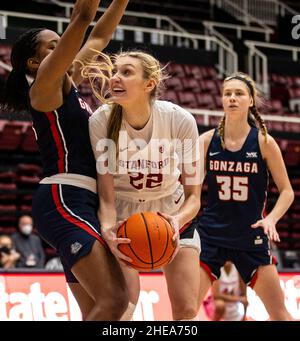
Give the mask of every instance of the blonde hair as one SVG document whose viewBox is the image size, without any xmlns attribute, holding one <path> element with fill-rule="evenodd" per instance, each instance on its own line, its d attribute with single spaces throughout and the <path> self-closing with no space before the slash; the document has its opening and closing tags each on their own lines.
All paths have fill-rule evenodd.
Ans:
<svg viewBox="0 0 300 341">
<path fill-rule="evenodd" d="M 248 123 L 252 126 L 256 126 L 256 121 L 267 143 L 267 127 L 259 112 L 257 108 L 258 105 L 261 104 L 262 100 L 258 98 L 258 92 L 256 88 L 255 82 L 253 80 L 250 76 L 246 74 L 241 72 L 236 72 L 238 73 L 234 73 L 225 79 L 223 83 L 223 88 L 225 83 L 233 79 L 237 79 L 243 81 L 247 86 L 249 93 L 253 100 L 253 106 L 249 108 L 248 117 Z M 221 143 L 224 150 L 225 148 L 225 142 L 224 137 L 225 131 L 225 115 L 224 115 L 218 126 L 218 133 L 221 139 Z"/>
<path fill-rule="evenodd" d="M 143 71 L 143 78 L 146 80 L 153 79 L 155 83 L 155 86 L 150 94 L 150 101 L 152 102 L 157 99 L 163 86 L 163 81 L 169 77 L 165 72 L 165 67 L 161 68 L 159 61 L 151 55 L 142 51 L 127 51 L 112 55 L 111 57 L 100 52 L 93 50 L 98 53 L 93 59 L 93 60 L 82 67 L 82 76 L 89 79 L 94 95 L 103 103 L 111 104 L 111 112 L 108 123 L 108 138 L 113 140 L 117 146 L 122 120 L 122 108 L 119 104 L 113 103 L 107 98 L 108 92 L 107 88 L 109 79 L 113 76 L 113 72 L 114 64 L 118 58 L 127 57 L 135 58 L 140 60 Z M 99 57 L 103 60 L 98 61 Z M 101 84 L 99 88 L 99 83 Z"/>
</svg>

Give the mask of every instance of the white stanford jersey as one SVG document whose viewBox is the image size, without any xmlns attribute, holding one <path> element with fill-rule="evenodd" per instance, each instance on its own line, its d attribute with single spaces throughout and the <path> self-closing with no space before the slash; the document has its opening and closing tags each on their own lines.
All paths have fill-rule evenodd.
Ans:
<svg viewBox="0 0 300 341">
<path fill-rule="evenodd" d="M 123 119 L 120 132 L 119 145 L 119 152 L 116 165 L 113 161 L 117 160 L 113 152 L 103 149 L 107 142 L 107 125 L 111 109 L 109 105 L 104 105 L 97 110 L 89 120 L 90 136 L 97 164 L 97 171 L 105 173 L 105 169 L 109 168 L 114 177 L 114 183 L 116 196 L 121 199 L 140 203 L 159 199 L 171 195 L 181 185 L 179 179 L 181 172 L 179 167 L 189 165 L 200 158 L 198 147 L 198 130 L 194 117 L 179 106 L 167 101 L 154 101 L 151 116 L 145 127 L 139 130 L 134 129 Z"/>
</svg>

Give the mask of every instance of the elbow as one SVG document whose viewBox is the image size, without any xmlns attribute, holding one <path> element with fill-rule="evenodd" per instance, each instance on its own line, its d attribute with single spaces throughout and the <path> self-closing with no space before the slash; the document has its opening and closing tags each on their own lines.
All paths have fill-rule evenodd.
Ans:
<svg viewBox="0 0 300 341">
<path fill-rule="evenodd" d="M 112 33 L 105 35 L 102 39 L 103 43 L 102 41 L 104 47 L 103 48 L 107 47 L 107 46 L 112 39 L 113 37 L 113 33 Z"/>
</svg>

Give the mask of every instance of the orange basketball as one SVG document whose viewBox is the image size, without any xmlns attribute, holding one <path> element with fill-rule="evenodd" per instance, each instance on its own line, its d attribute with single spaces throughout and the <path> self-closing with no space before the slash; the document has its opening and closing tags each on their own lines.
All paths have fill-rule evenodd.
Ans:
<svg viewBox="0 0 300 341">
<path fill-rule="evenodd" d="M 175 244 L 172 240 L 175 231 L 168 221 L 156 213 L 152 212 L 140 212 L 129 217 L 125 223 L 120 226 L 117 232 L 117 238 L 127 238 L 131 239 L 131 243 L 127 244 L 119 244 L 119 250 L 125 255 L 131 258 L 133 262 L 127 264 L 140 271 L 148 271 L 159 268 L 168 263 L 172 256 L 175 249 Z"/>
</svg>

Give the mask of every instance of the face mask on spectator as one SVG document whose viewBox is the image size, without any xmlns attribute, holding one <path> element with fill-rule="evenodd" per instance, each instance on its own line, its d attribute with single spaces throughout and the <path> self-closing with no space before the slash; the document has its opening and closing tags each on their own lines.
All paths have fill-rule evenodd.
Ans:
<svg viewBox="0 0 300 341">
<path fill-rule="evenodd" d="M 21 225 L 20 228 L 20 232 L 25 235 L 30 235 L 32 231 L 33 227 L 31 224 L 24 224 L 26 225 Z"/>
</svg>

